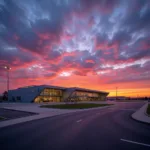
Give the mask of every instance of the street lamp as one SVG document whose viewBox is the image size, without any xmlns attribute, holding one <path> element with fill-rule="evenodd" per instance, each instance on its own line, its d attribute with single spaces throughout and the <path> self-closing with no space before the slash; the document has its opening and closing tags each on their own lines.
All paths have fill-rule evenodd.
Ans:
<svg viewBox="0 0 150 150">
<path fill-rule="evenodd" d="M 4 66 L 4 67 L 7 71 L 7 93 L 9 90 L 9 70 L 11 70 L 11 67 L 7 66 Z"/>
<path fill-rule="evenodd" d="M 118 87 L 116 87 L 116 101 L 117 99 L 117 91 Z"/>
</svg>

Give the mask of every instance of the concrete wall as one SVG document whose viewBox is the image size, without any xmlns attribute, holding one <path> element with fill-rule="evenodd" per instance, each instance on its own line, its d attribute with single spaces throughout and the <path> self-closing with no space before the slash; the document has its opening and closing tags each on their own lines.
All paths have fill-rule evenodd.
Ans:
<svg viewBox="0 0 150 150">
<path fill-rule="evenodd" d="M 20 102 L 25 102 L 29 103 L 27 102 L 32 102 L 36 96 L 40 94 L 41 90 L 43 90 L 42 88 L 36 87 L 33 87 L 29 88 L 22 88 L 14 90 L 10 90 L 8 93 L 8 99 L 9 101 Z M 17 100 L 17 97 L 20 97 L 21 99 L 22 100 Z"/>
<path fill-rule="evenodd" d="M 108 94 L 106 94 L 100 93 L 99 96 L 100 96 L 100 100 L 103 100 L 101 101 L 106 100 L 106 98 Z"/>
</svg>

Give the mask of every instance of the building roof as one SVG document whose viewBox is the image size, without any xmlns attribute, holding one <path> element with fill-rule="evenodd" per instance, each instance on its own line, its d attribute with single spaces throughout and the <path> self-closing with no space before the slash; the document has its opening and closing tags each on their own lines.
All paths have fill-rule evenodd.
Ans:
<svg viewBox="0 0 150 150">
<path fill-rule="evenodd" d="M 125 96 L 117 96 L 117 98 L 128 98 Z M 116 96 L 108 96 L 108 98 L 116 98 Z"/>
<path fill-rule="evenodd" d="M 32 88 L 43 88 L 41 89 L 45 88 L 49 88 L 62 89 L 67 89 L 64 87 L 57 86 L 49 85 L 31 85 L 33 86 L 28 86 L 17 88 L 19 89 Z"/>
<path fill-rule="evenodd" d="M 85 88 L 73 87 L 73 89 L 81 91 L 91 92 L 95 92 L 108 94 L 110 92 L 107 92 L 96 90 L 87 89 Z"/>
<path fill-rule="evenodd" d="M 35 88 L 41 88 L 39 89 L 50 88 L 61 89 L 65 89 L 63 90 L 68 89 L 72 89 L 82 91 L 91 92 L 95 92 L 104 93 L 108 94 L 110 92 L 106 92 L 97 90 L 93 90 L 84 88 L 74 87 L 63 87 L 59 86 L 47 85 L 31 85 L 33 86 L 28 86 L 17 88 L 19 89 L 23 89 L 30 88 L 34 89 Z"/>
</svg>

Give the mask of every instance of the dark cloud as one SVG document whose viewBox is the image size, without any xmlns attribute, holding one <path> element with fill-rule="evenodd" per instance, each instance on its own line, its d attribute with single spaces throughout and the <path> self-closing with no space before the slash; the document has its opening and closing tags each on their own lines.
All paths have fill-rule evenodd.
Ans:
<svg viewBox="0 0 150 150">
<path fill-rule="evenodd" d="M 126 44 L 131 41 L 131 34 L 129 32 L 125 31 L 118 31 L 113 37 L 113 39 L 111 41 L 112 43 L 117 42 L 121 45 L 122 44 Z"/>
<path fill-rule="evenodd" d="M 67 3 L 61 1 L 59 5 L 57 1 L 50 1 L 46 0 L 42 1 L 34 1 L 30 2 L 30 1 L 23 2 L 23 4 L 16 0 L 17 1 L 11 0 L 6 0 L 3 2 L 5 3 L 0 5 L 0 24 L 4 26 L 5 29 L 0 36 L 1 39 L 7 40 L 7 42 L 11 41 L 11 43 L 15 43 L 17 47 L 18 46 L 22 48 L 30 51 L 33 52 L 41 53 L 47 51 L 48 43 L 53 45 L 53 42 L 57 42 L 59 41 L 62 30 L 64 18 L 67 13 L 69 13 L 71 4 L 70 3 L 66 4 Z M 17 40 L 13 37 L 16 35 L 18 37 Z M 35 9 L 33 9 L 32 7 L 33 4 Z"/>
<path fill-rule="evenodd" d="M 51 78 L 56 76 L 57 74 L 53 72 L 45 74 L 44 73 L 44 77 L 48 77 Z"/>
<path fill-rule="evenodd" d="M 26 31 L 22 31 L 24 32 L 20 33 L 18 41 L 16 42 L 18 46 L 29 51 L 33 52 L 42 53 L 43 49 L 42 50 L 43 46 L 43 45 L 38 44 L 40 43 L 40 38 L 32 31 L 28 30 Z"/>
<path fill-rule="evenodd" d="M 95 65 L 95 63 L 88 62 L 85 62 L 81 63 L 81 66 L 84 68 L 93 68 Z"/>
<path fill-rule="evenodd" d="M 149 56 L 150 58 L 150 49 L 148 50 L 143 50 L 133 53 L 129 54 L 128 58 L 132 58 L 133 59 L 138 60 L 142 58 L 147 57 Z"/>
<path fill-rule="evenodd" d="M 85 10 L 89 10 L 88 11 L 95 8 L 95 7 L 100 8 L 100 11 L 105 13 L 108 12 L 106 13 L 110 12 L 109 13 L 116 7 L 119 2 L 119 0 L 110 0 L 112 1 L 108 0 L 81 0 L 81 4 L 83 9 Z"/>
<path fill-rule="evenodd" d="M 150 28 L 150 22 L 149 18 L 150 14 L 150 2 L 146 0 L 142 1 L 135 1 L 135 4 L 134 5 L 130 5 L 129 4 L 129 8 L 133 10 L 129 14 L 130 10 L 125 17 L 124 21 L 122 22 L 122 26 L 125 26 L 128 30 L 129 32 L 133 32 L 143 30 L 149 30 Z M 136 10 L 135 11 L 134 6 L 135 5 L 137 6 Z"/>
<path fill-rule="evenodd" d="M 62 70 L 61 66 L 60 66 L 57 64 L 49 64 L 49 66 L 44 68 L 47 70 L 49 70 L 53 72 L 60 72 Z"/>
<path fill-rule="evenodd" d="M 85 72 L 81 71 L 78 70 L 73 72 L 75 75 L 83 76 L 86 76 L 88 74 Z"/>
<path fill-rule="evenodd" d="M 49 54 L 47 58 L 49 60 L 54 60 L 61 57 L 61 52 L 56 50 L 52 50 Z"/>
<path fill-rule="evenodd" d="M 10 0 L 4 0 L 4 5 L 2 4 L 0 4 L 0 23 L 4 25 L 4 26 L 8 28 L 8 30 L 12 31 L 13 32 L 17 31 L 20 26 L 24 27 L 23 19 L 25 19 L 25 14 L 22 8 L 19 7 L 17 3 L 14 2 L 16 1 Z"/>
<path fill-rule="evenodd" d="M 130 68 L 131 67 L 121 70 L 119 74 L 121 74 L 121 75 L 116 77 L 117 78 L 112 79 L 107 82 L 108 84 L 119 83 L 127 83 L 136 82 L 147 81 L 147 83 L 150 79 L 150 75 L 149 77 L 150 72 L 145 68 L 138 66 L 133 66 Z M 126 76 L 120 76 L 123 75 L 124 74 Z M 130 70 L 130 69 L 134 69 L 135 70 Z M 140 71 L 142 72 L 139 72 Z"/>
<path fill-rule="evenodd" d="M 1 49 L 0 52 L 0 62 L 4 62 L 6 66 L 6 64 L 14 65 L 14 62 L 17 61 L 18 61 L 18 64 L 15 65 L 20 65 L 20 66 L 24 64 L 25 63 L 29 63 L 37 59 L 36 58 L 36 57 L 29 54 L 30 53 L 25 53 L 13 47 L 9 47 L 5 49 Z"/>
<path fill-rule="evenodd" d="M 33 25 L 32 23 L 32 28 L 40 34 L 47 34 L 51 35 L 56 34 L 56 36 L 60 37 L 59 36 L 62 30 L 62 22 L 53 22 L 52 20 L 44 19 L 39 19 L 41 20 L 37 20 Z"/>
<path fill-rule="evenodd" d="M 104 44 L 108 43 L 109 40 L 107 34 L 99 34 L 96 36 L 96 40 L 98 46 L 100 44 Z"/>
<path fill-rule="evenodd" d="M 110 80 L 112 81 L 106 82 L 110 84 L 117 83 L 124 83 L 135 82 L 140 81 L 138 82 L 143 81 L 149 81 L 150 79 L 150 77 L 148 76 L 143 76 L 145 75 L 141 76 L 137 76 L 133 78 L 133 76 L 129 76 L 122 79 L 123 78 L 119 79 L 121 78 Z"/>
</svg>

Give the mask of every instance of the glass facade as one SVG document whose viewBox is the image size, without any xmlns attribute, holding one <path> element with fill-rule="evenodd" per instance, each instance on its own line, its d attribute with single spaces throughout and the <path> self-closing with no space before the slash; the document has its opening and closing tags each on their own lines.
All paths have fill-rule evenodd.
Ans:
<svg viewBox="0 0 150 150">
<path fill-rule="evenodd" d="M 86 92 L 79 91 L 75 91 L 73 94 L 73 96 L 77 96 L 84 97 L 82 96 L 91 97 L 99 97 L 99 94 L 98 93 Z"/>
<path fill-rule="evenodd" d="M 106 94 L 93 92 L 81 91 L 75 91 L 72 93 L 66 93 L 66 91 L 61 91 L 63 90 L 57 89 L 53 89 L 47 88 L 43 90 L 40 94 L 40 95 L 35 98 L 34 102 L 56 102 L 71 101 L 75 102 L 76 101 L 96 101 L 105 100 L 105 97 L 108 95 Z M 67 97 L 65 97 L 65 94 L 67 94 Z M 64 92 L 64 94 L 62 93 Z"/>
<path fill-rule="evenodd" d="M 38 97 L 35 98 L 34 102 L 61 102 L 62 94 L 62 90 L 54 89 L 49 89 L 47 88 L 43 90 Z"/>
<path fill-rule="evenodd" d="M 45 89 L 41 92 L 41 94 L 39 95 L 44 96 L 62 96 L 62 90 L 52 89 L 47 89 L 49 88 Z"/>
<path fill-rule="evenodd" d="M 103 100 L 100 94 L 101 93 L 88 92 L 80 91 L 76 91 L 70 96 L 69 101 L 94 101 Z"/>
</svg>

